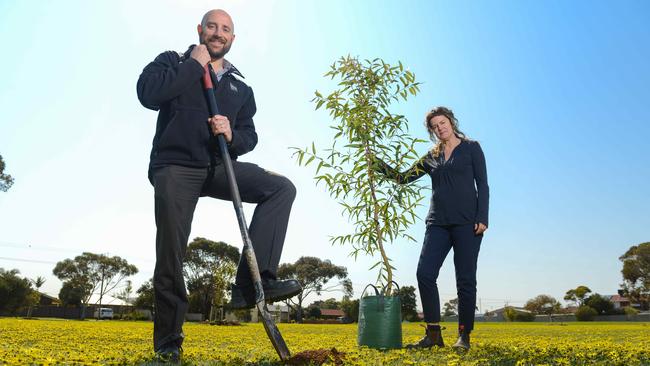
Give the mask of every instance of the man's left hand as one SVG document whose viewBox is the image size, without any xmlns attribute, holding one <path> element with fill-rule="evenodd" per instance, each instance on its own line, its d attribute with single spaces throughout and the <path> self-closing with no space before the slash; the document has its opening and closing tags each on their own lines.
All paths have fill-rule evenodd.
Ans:
<svg viewBox="0 0 650 366">
<path fill-rule="evenodd" d="M 220 115 L 216 115 L 208 119 L 209 124 L 213 134 L 215 135 L 223 134 L 227 142 L 230 143 L 232 140 L 232 132 L 230 127 L 230 123 L 227 117 Z"/>
</svg>

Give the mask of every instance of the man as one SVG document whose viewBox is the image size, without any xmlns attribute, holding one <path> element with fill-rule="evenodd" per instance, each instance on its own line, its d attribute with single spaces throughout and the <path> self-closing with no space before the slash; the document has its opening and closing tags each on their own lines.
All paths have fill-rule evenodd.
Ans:
<svg viewBox="0 0 650 366">
<path fill-rule="evenodd" d="M 189 48 L 186 53 L 164 52 L 145 67 L 137 83 L 138 99 L 147 108 L 159 111 L 150 159 L 149 178 L 155 190 L 156 246 L 156 265 L 154 275 L 155 304 L 154 333 L 154 350 L 162 359 L 179 360 L 183 338 L 182 326 L 188 303 L 182 268 L 194 210 L 200 195 L 231 201 L 231 195 L 215 136 L 223 134 L 227 142 L 242 200 L 257 205 L 249 227 L 250 236 L 256 253 L 266 299 L 271 302 L 285 299 L 300 293 L 301 287 L 297 281 L 276 281 L 276 274 L 285 237 L 290 211 L 296 192 L 292 183 L 285 177 L 265 170 L 254 164 L 235 161 L 237 157 L 254 149 L 258 139 L 253 121 L 256 108 L 252 89 L 239 79 L 244 76 L 225 58 L 235 38 L 232 18 L 224 10 L 212 10 L 205 14 L 197 28 L 200 44 Z M 232 288 L 232 308 L 254 308 L 254 293 L 250 273 L 245 260 L 240 260 L 235 283 Z M 209 66 L 220 114 L 211 118 L 201 83 L 205 65 Z"/>
</svg>

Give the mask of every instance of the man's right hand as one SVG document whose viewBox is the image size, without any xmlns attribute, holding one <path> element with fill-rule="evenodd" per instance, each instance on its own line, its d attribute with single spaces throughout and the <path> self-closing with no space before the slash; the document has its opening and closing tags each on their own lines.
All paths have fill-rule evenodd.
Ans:
<svg viewBox="0 0 650 366">
<path fill-rule="evenodd" d="M 203 66 L 207 65 L 211 60 L 211 58 L 206 46 L 203 44 L 199 44 L 193 48 L 191 52 L 190 57 L 194 59 L 200 63 L 202 67 Z"/>
</svg>

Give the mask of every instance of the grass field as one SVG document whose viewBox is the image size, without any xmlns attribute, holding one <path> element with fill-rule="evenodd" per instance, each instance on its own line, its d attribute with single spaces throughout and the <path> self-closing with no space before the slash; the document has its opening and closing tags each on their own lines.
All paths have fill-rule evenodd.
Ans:
<svg viewBox="0 0 650 366">
<path fill-rule="evenodd" d="M 472 348 L 467 354 L 458 354 L 450 348 L 413 351 L 402 350 L 380 351 L 356 346 L 356 325 L 317 325 L 279 324 L 280 329 L 292 353 L 308 350 L 334 347 L 345 354 L 345 365 L 430 365 L 443 364 L 466 365 L 527 365 L 536 364 L 572 365 L 580 364 L 650 365 L 650 323 L 567 323 L 478 323 L 472 335 Z M 116 364 L 127 365 L 149 363 L 153 357 L 151 341 L 152 322 L 102 321 L 30 320 L 11 318 L 0 318 L 0 365 L 51 364 Z M 190 323 L 185 325 L 184 359 L 186 364 L 215 365 L 280 365 L 279 359 L 268 340 L 261 324 L 247 324 L 240 326 L 214 326 Z M 417 324 L 404 323 L 403 338 L 405 344 L 420 339 L 424 329 Z M 448 328 L 444 335 L 446 344 L 453 344 L 455 324 L 442 324 Z"/>
</svg>

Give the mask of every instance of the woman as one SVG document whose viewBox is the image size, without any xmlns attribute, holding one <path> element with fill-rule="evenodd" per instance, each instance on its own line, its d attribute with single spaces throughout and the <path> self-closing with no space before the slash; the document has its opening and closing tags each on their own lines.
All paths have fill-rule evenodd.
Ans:
<svg viewBox="0 0 650 366">
<path fill-rule="evenodd" d="M 380 169 L 386 176 L 403 184 L 415 181 L 426 173 L 432 178 L 432 195 L 430 209 L 426 219 L 426 232 L 417 270 L 417 277 L 426 325 L 426 335 L 417 343 L 406 346 L 410 348 L 429 348 L 433 346 L 444 347 L 440 324 L 440 301 L 436 282 L 441 266 L 450 249 L 454 248 L 454 260 L 459 308 L 459 337 L 453 347 L 470 349 L 470 333 L 473 329 L 476 298 L 476 276 L 477 260 L 481 241 L 488 224 L 488 210 L 489 192 L 484 154 L 478 142 L 467 139 L 458 127 L 458 122 L 451 110 L 445 107 L 437 107 L 427 114 L 425 120 L 426 127 L 435 146 L 431 150 L 406 172 L 400 173 L 380 160 Z"/>
</svg>

